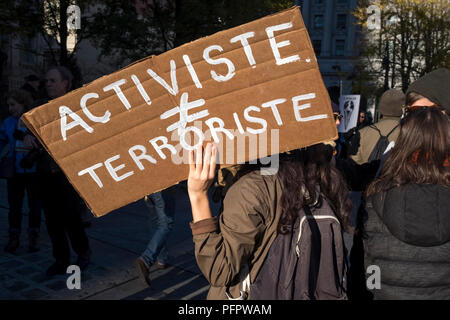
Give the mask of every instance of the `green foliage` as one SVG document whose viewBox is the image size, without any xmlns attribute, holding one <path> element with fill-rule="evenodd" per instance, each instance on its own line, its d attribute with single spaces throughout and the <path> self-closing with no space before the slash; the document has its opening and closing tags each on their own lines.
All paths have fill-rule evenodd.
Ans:
<svg viewBox="0 0 450 320">
<path fill-rule="evenodd" d="M 292 6 L 294 1 L 226 0 L 209 1 L 205 0 L 168 0 L 140 1 L 146 9 L 142 10 L 140 20 L 134 6 L 128 0 L 111 0 L 98 13 L 93 15 L 93 19 L 89 25 L 90 36 L 101 49 L 103 55 L 117 55 L 124 59 L 136 60 L 152 54 L 158 54 L 171 48 L 256 19 L 266 15 Z"/>
<path fill-rule="evenodd" d="M 77 43 L 73 51 L 69 52 L 66 45 L 67 38 L 70 32 L 76 32 L 67 30 L 67 7 L 76 2 L 73 0 L 61 0 L 57 1 L 47 0 L 31 0 L 27 1 L 7 0 L 0 1 L 0 34 L 21 37 L 27 37 L 31 38 L 39 34 L 44 41 L 47 47 L 43 50 L 37 51 L 30 48 L 19 43 L 16 47 L 21 50 L 26 51 L 38 56 L 44 56 L 52 65 L 64 65 L 70 68 L 74 75 L 74 80 L 73 82 L 75 87 L 81 85 L 81 74 L 76 62 L 75 54 L 79 43 L 83 40 L 84 36 L 83 29 L 76 31 L 77 37 Z M 86 7 L 90 1 L 86 0 L 77 0 L 76 3 L 81 8 Z M 81 20 L 81 25 L 85 25 L 86 21 L 83 16 Z M 2 40 L 8 39 L 2 36 Z"/>
<path fill-rule="evenodd" d="M 365 36 L 361 43 L 360 63 L 373 82 L 384 90 L 390 87 L 400 87 L 405 91 L 411 82 L 428 72 L 440 67 L 450 68 L 450 2 L 446 0 L 387 0 L 369 1 L 365 0 L 361 2 L 353 13 L 362 29 Z M 368 29 L 369 14 L 366 9 L 372 4 L 376 5 L 381 9 L 380 28 L 373 30 Z"/>
<path fill-rule="evenodd" d="M 219 0 L 213 1 L 201 0 L 67 0 L 0 0 L 0 34 L 27 37 L 39 35 L 44 39 L 47 47 L 43 52 L 32 52 L 37 55 L 42 55 L 51 60 L 51 64 L 62 64 L 70 67 L 74 73 L 80 75 L 75 58 L 80 43 L 85 39 L 89 39 L 100 51 L 101 56 L 116 57 L 120 67 L 129 62 L 166 51 L 175 46 L 239 25 L 292 6 L 294 1 L 282 0 Z M 72 52 L 67 51 L 66 42 L 69 31 L 66 25 L 66 9 L 71 3 L 79 6 L 82 14 L 81 29 L 76 31 L 77 42 Z M 21 50 L 29 50 L 22 46 Z"/>
</svg>

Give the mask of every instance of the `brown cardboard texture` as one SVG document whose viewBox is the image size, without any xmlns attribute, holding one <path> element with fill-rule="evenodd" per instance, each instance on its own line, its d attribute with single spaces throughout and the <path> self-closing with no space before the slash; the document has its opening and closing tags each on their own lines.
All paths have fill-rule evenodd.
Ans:
<svg viewBox="0 0 450 320">
<path fill-rule="evenodd" d="M 337 132 L 327 91 L 322 80 L 310 40 L 297 6 L 288 10 L 194 41 L 157 56 L 148 57 L 30 111 L 23 116 L 24 121 L 52 156 L 96 216 L 100 216 L 139 199 L 150 193 L 161 190 L 188 178 L 188 150 L 207 141 L 217 142 L 222 165 L 228 165 L 279 153 L 336 138 Z"/>
</svg>

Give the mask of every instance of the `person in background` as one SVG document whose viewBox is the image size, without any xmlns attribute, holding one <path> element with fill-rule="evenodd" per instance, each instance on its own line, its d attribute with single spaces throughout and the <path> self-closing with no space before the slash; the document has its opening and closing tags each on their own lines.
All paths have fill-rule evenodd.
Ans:
<svg viewBox="0 0 450 320">
<path fill-rule="evenodd" d="M 359 130 L 367 126 L 372 124 L 372 118 L 370 112 L 363 110 L 361 111 L 360 111 L 357 125 L 357 129 Z"/>
<path fill-rule="evenodd" d="M 9 156 L 14 159 L 15 164 L 14 177 L 7 179 L 7 186 L 9 210 L 8 218 L 9 222 L 9 241 L 4 250 L 12 254 L 17 250 L 20 244 L 20 237 L 23 213 L 22 210 L 25 192 L 27 193 L 29 213 L 28 230 L 28 237 L 29 243 L 28 252 L 34 252 L 39 251 L 39 238 L 41 219 L 41 206 L 39 196 L 39 184 L 36 175 L 36 163 L 33 159 L 32 151 L 24 146 L 23 139 L 27 130 L 20 118 L 22 114 L 29 110 L 33 100 L 30 94 L 23 90 L 15 90 L 8 93 L 7 100 L 9 107 L 10 116 L 2 123 L 0 130 L 0 152 L 4 148 L 6 144 L 9 144 Z"/>
<path fill-rule="evenodd" d="M 450 84 L 450 71 L 445 68 L 439 68 L 425 75 L 414 82 L 408 87 L 406 94 L 406 101 L 405 105 L 411 110 L 412 107 L 429 106 L 438 106 L 443 112 L 450 113 L 450 94 L 444 89 L 443 84 Z"/>
<path fill-rule="evenodd" d="M 450 119 L 440 105 L 425 106 L 419 105 L 409 110 L 402 121 L 400 134 L 394 147 L 386 158 L 379 177 L 368 187 L 366 205 L 368 218 L 364 225 L 366 237 L 364 240 L 365 266 L 375 265 L 380 268 L 380 288 L 372 290 L 375 299 L 450 299 Z"/>
<path fill-rule="evenodd" d="M 46 273 L 49 277 L 59 274 L 65 274 L 68 266 L 70 265 L 70 248 L 68 238 L 73 249 L 78 256 L 75 264 L 79 266 L 81 270 L 86 269 L 90 262 L 91 251 L 89 245 L 89 241 L 84 229 L 81 217 L 83 211 L 86 207 L 82 200 L 59 167 L 47 152 L 43 151 L 41 158 L 39 159 L 38 168 L 39 177 L 41 185 L 41 195 L 48 233 L 52 243 L 55 262 L 47 269 Z M 54 99 L 62 96 L 71 90 L 72 82 L 72 74 L 68 69 L 62 66 L 56 66 L 49 69 L 45 77 L 47 94 L 49 99 Z M 28 135 L 28 143 L 38 148 L 37 143 L 34 137 Z"/>
<path fill-rule="evenodd" d="M 33 100 L 36 100 L 40 98 L 39 91 L 39 86 L 40 82 L 38 77 L 36 75 L 32 74 L 25 77 L 25 79 L 26 83 L 20 88 L 30 93 L 31 95 Z"/>
<path fill-rule="evenodd" d="M 154 265 L 163 270 L 166 266 L 168 258 L 168 253 L 166 245 L 168 237 L 173 228 L 174 216 L 174 209 L 169 207 L 170 202 L 165 201 L 162 191 L 148 195 L 144 199 L 152 217 L 151 221 L 156 225 L 156 230 L 142 255 L 136 259 L 135 264 L 136 267 L 142 280 L 149 286 L 151 285 L 150 272 L 150 267 Z"/>
<path fill-rule="evenodd" d="M 389 142 L 395 141 L 398 135 L 400 118 L 402 115 L 402 108 L 405 98 L 404 94 L 401 90 L 391 89 L 383 93 L 378 106 L 379 110 L 382 115 L 382 119 L 375 124 L 362 128 L 359 132 L 360 135 L 359 144 L 356 154 L 350 156 L 356 163 L 361 164 L 367 163 L 369 160 L 378 160 L 376 159 L 370 159 L 371 154 L 375 147 L 381 135 L 385 136 L 389 135 L 388 138 Z"/>
<path fill-rule="evenodd" d="M 371 184 L 367 192 L 367 209 L 369 213 L 365 226 L 366 238 L 364 242 L 366 266 L 375 261 L 380 264 L 390 280 L 389 284 L 381 283 L 381 290 L 372 290 L 376 299 L 450 299 L 450 283 L 447 275 L 450 264 L 449 246 L 450 214 L 449 192 L 450 142 L 450 94 L 442 84 L 450 82 L 450 73 L 448 69 L 441 68 L 424 75 L 409 86 L 407 90 L 400 134 L 394 148 L 383 157 L 380 172 L 377 179 Z M 385 241 L 390 243 L 389 253 L 379 246 Z M 406 274 L 415 276 L 407 278 Z M 403 220 L 408 216 L 408 221 Z"/>
</svg>

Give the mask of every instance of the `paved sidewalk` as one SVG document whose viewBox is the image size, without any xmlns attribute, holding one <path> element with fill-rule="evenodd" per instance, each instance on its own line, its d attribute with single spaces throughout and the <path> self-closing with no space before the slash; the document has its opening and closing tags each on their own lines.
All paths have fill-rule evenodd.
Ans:
<svg viewBox="0 0 450 320">
<path fill-rule="evenodd" d="M 82 272 L 81 289 L 68 290 L 66 282 L 70 274 L 57 276 L 49 279 L 45 275 L 45 271 L 53 262 L 51 244 L 43 221 L 41 227 L 41 250 L 36 253 L 27 253 L 27 236 L 26 231 L 28 216 L 24 216 L 22 228 L 21 246 L 15 254 L 5 253 L 3 249 L 8 239 L 8 209 L 5 179 L 0 179 L 0 299 L 65 299 L 69 300 L 124 299 L 140 300 L 181 299 L 191 300 L 205 299 L 209 285 L 196 265 L 193 244 L 189 224 L 192 218 L 186 192 L 181 189 L 177 190 L 172 200 L 176 203 L 175 225 L 168 243 L 169 255 L 169 263 L 167 268 L 162 270 L 152 267 L 151 271 L 152 285 L 149 289 L 139 277 L 133 263 L 145 248 L 152 232 L 147 208 L 142 200 L 119 209 L 101 218 L 93 218 L 91 227 L 86 229 L 90 242 L 92 253 L 92 261 L 87 270 Z M 76 257 L 72 252 L 72 261 L 76 261 Z"/>
</svg>

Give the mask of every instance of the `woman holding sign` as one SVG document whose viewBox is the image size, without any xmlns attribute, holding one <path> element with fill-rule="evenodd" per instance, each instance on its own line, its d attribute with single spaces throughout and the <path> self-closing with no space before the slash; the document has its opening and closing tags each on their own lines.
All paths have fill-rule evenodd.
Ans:
<svg viewBox="0 0 450 320">
<path fill-rule="evenodd" d="M 348 190 L 340 173 L 330 165 L 334 149 L 329 145 L 319 144 L 295 152 L 296 156 L 292 159 L 281 164 L 279 172 L 275 175 L 261 175 L 259 170 L 247 173 L 231 186 L 224 199 L 222 212 L 219 218 L 212 217 L 207 195 L 207 191 L 215 177 L 217 148 L 209 143 L 203 152 L 201 146 L 196 151 L 196 158 L 190 152 L 190 169 L 188 183 L 188 191 L 192 208 L 193 220 L 191 227 L 193 233 L 197 263 L 203 274 L 211 285 L 207 299 L 346 299 L 345 266 L 345 251 L 342 241 L 342 228 L 347 228 L 351 205 L 347 197 Z M 301 277 L 299 271 L 304 268 L 314 281 L 309 281 L 307 277 Z M 295 280 L 287 281 L 289 289 L 277 284 L 290 278 Z M 304 261 L 310 262 L 306 266 Z M 278 274 L 279 279 L 274 278 Z"/>
</svg>

